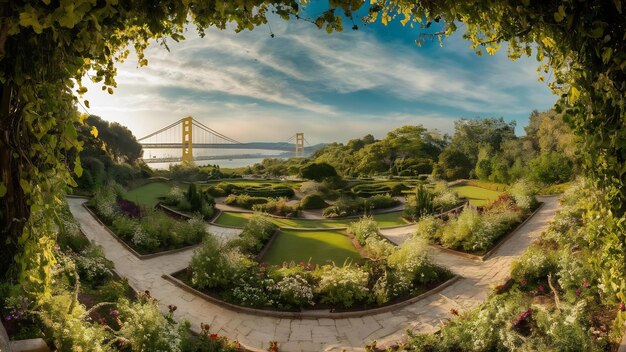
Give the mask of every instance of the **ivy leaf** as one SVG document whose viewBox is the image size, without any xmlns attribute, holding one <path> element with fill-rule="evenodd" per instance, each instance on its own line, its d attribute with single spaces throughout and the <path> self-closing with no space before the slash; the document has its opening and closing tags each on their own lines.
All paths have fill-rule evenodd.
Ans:
<svg viewBox="0 0 626 352">
<path fill-rule="evenodd" d="M 612 50 L 611 48 L 607 48 L 603 51 L 602 56 L 602 60 L 604 64 L 607 64 L 611 58 L 612 54 Z"/>
<path fill-rule="evenodd" d="M 23 179 L 20 178 L 19 182 L 22 189 L 23 189 L 24 193 L 28 194 L 30 193 L 32 189 L 31 185 L 27 180 Z"/>
<path fill-rule="evenodd" d="M 554 13 L 554 18 L 556 22 L 562 22 L 565 17 L 565 12 L 563 4 L 558 7 L 558 11 Z"/>
<path fill-rule="evenodd" d="M 37 14 L 34 12 L 36 11 L 32 6 L 28 5 L 26 8 L 26 12 L 20 13 L 19 20 L 19 24 L 24 27 L 29 27 L 30 25 L 37 34 L 41 34 L 43 30 L 43 25 L 39 21 Z"/>
<path fill-rule="evenodd" d="M 81 157 L 77 156 L 74 163 L 74 173 L 79 177 L 81 177 L 83 173 L 83 169 L 80 160 L 80 158 Z"/>
<path fill-rule="evenodd" d="M 574 86 L 572 86 L 568 94 L 568 102 L 573 105 L 578 99 L 580 95 L 580 91 Z"/>
<path fill-rule="evenodd" d="M 7 189 L 4 183 L 0 183 L 0 197 L 4 197 L 5 193 L 6 195 Z"/>
<path fill-rule="evenodd" d="M 90 133 L 92 135 L 96 138 L 97 138 L 99 133 L 97 128 L 95 127 L 97 126 L 92 126 Z"/>
</svg>

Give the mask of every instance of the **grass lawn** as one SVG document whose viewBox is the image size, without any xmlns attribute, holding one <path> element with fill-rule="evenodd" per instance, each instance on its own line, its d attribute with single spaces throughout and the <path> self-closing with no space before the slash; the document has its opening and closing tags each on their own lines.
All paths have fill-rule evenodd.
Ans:
<svg viewBox="0 0 626 352">
<path fill-rule="evenodd" d="M 158 201 L 158 197 L 167 195 L 172 187 L 172 184 L 165 182 L 152 182 L 139 187 L 135 188 L 131 190 L 126 193 L 125 198 L 138 204 L 147 207 L 154 207 Z"/>
<path fill-rule="evenodd" d="M 282 227 L 309 228 L 326 228 L 347 227 L 350 223 L 358 220 L 359 219 L 337 220 L 314 220 L 292 219 L 288 219 L 270 218 L 277 226 Z M 248 220 L 253 215 L 250 213 L 223 212 L 216 221 L 216 224 L 221 225 L 237 227 L 243 227 Z M 374 215 L 374 219 L 379 223 L 379 227 L 391 227 L 407 224 L 401 219 L 402 212 L 393 212 L 390 213 Z"/>
<path fill-rule="evenodd" d="M 490 202 L 496 199 L 502 192 L 490 190 L 474 186 L 458 186 L 450 188 L 455 191 L 456 191 L 459 197 L 466 197 L 472 205 L 479 206 L 485 205 Z"/>
<path fill-rule="evenodd" d="M 337 265 L 343 265 L 346 259 L 356 262 L 361 260 L 361 257 L 352 244 L 349 238 L 340 231 L 281 231 L 277 236 L 263 260 L 269 264 L 279 265 L 285 262 L 289 262 L 293 261 L 297 263 L 302 262 L 314 264 L 329 264 L 333 262 Z"/>
</svg>

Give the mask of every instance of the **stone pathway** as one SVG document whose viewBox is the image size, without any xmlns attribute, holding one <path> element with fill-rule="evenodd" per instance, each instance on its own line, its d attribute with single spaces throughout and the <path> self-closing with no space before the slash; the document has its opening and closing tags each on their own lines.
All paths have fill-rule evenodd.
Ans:
<svg viewBox="0 0 626 352">
<path fill-rule="evenodd" d="M 515 235 L 502 245 L 490 259 L 482 263 L 437 251 L 433 252 L 434 261 L 447 267 L 463 278 L 438 293 L 395 311 L 358 318 L 338 319 L 285 319 L 262 317 L 231 311 L 205 301 L 186 292 L 161 278 L 161 274 L 168 274 L 187 267 L 192 254 L 191 250 L 146 260 L 139 260 L 127 251 L 81 206 L 85 199 L 67 199 L 71 210 L 87 237 L 103 246 L 105 255 L 114 262 L 118 273 L 128 278 L 130 285 L 138 291 L 149 290 L 153 296 L 159 300 L 163 310 L 167 311 L 167 304 L 177 305 L 176 318 L 189 320 L 194 330 L 199 331 L 200 322 L 211 324 L 211 331 L 235 339 L 253 351 L 267 350 L 269 341 L 277 340 L 281 351 L 364 351 L 364 345 L 376 339 L 380 345 L 406 339 L 406 329 L 421 333 L 435 332 L 441 324 L 452 317 L 451 308 L 462 311 L 475 307 L 485 300 L 493 286 L 500 284 L 508 277 L 511 263 L 541 234 L 558 209 L 558 200 L 555 196 L 541 199 L 545 204 Z"/>
</svg>

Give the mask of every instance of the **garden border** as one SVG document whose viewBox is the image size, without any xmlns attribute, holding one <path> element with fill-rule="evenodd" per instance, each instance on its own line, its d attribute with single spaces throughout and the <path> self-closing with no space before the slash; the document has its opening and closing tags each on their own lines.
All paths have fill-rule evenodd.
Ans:
<svg viewBox="0 0 626 352">
<path fill-rule="evenodd" d="M 323 318 L 334 319 L 338 319 L 353 318 L 390 312 L 414 303 L 440 292 L 460 279 L 461 276 L 455 275 L 446 281 L 436 287 L 417 296 L 392 304 L 380 307 L 363 310 L 355 311 L 338 312 L 334 313 L 329 310 L 307 310 L 295 312 L 268 310 L 245 307 L 226 302 L 214 297 L 208 295 L 190 286 L 173 276 L 174 275 L 185 270 L 185 269 L 169 274 L 163 274 L 161 277 L 167 281 L 184 290 L 211 303 L 213 303 L 223 308 L 236 312 L 249 314 L 257 316 L 297 319 L 319 319 Z"/>
<path fill-rule="evenodd" d="M 116 234 L 105 224 L 101 220 L 87 205 L 86 203 L 81 204 L 93 218 L 100 224 L 104 227 L 107 232 L 121 244 L 131 253 L 140 260 L 144 260 L 177 253 L 181 252 L 198 247 L 201 243 L 196 244 L 175 249 L 148 254 L 140 254 L 134 249 L 130 246 Z"/>
<path fill-rule="evenodd" d="M 166 212 L 179 217 L 184 218 L 188 220 L 193 219 L 193 217 L 189 215 L 176 210 L 165 205 L 161 202 L 159 202 L 154 206 L 160 208 Z M 217 208 L 213 208 L 215 209 L 215 213 L 211 218 L 207 220 L 202 220 L 205 222 L 213 225 L 213 221 L 219 216 L 220 212 Z M 214 225 L 217 226 L 219 225 Z"/>
<path fill-rule="evenodd" d="M 524 225 L 542 208 L 545 202 L 539 202 L 539 204 L 535 210 L 523 221 L 520 223 L 513 229 L 498 240 L 491 249 L 481 256 L 451 249 L 438 244 L 431 243 L 430 246 L 438 249 L 444 252 L 454 255 L 474 260 L 483 262 L 489 259 L 495 252 L 498 249 L 507 241 Z"/>
</svg>

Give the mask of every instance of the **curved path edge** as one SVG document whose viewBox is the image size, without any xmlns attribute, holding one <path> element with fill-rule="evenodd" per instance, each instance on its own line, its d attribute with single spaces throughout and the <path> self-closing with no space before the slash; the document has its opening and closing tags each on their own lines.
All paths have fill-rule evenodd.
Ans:
<svg viewBox="0 0 626 352">
<path fill-rule="evenodd" d="M 478 306 L 488 297 L 493 287 L 505 281 L 508 277 L 511 263 L 542 233 L 558 208 L 558 197 L 541 198 L 546 203 L 540 211 L 496 251 L 493 256 L 484 262 L 454 256 L 433 249 L 432 255 L 435 262 L 450 269 L 461 278 L 438 293 L 396 310 L 363 317 L 327 319 L 300 319 L 261 317 L 250 314 L 234 312 L 199 298 L 164 279 L 162 275 L 182 270 L 188 266 L 193 253 L 191 249 L 172 254 L 144 260 L 135 257 L 110 235 L 82 206 L 84 199 L 68 198 L 70 209 L 87 237 L 103 247 L 106 257 L 113 261 L 116 271 L 122 276 L 127 277 L 130 285 L 138 291 L 149 290 L 158 301 L 163 311 L 167 312 L 167 305 L 173 304 L 178 307 L 175 313 L 175 318 L 188 320 L 194 330 L 199 331 L 201 323 L 209 324 L 212 332 L 237 340 L 252 351 L 267 350 L 270 341 L 278 341 L 281 351 L 363 351 L 366 344 L 376 340 L 379 347 L 403 341 L 407 338 L 407 329 L 415 333 L 430 333 L 438 330 L 441 324 L 453 317 L 451 309 L 461 312 Z"/>
</svg>

